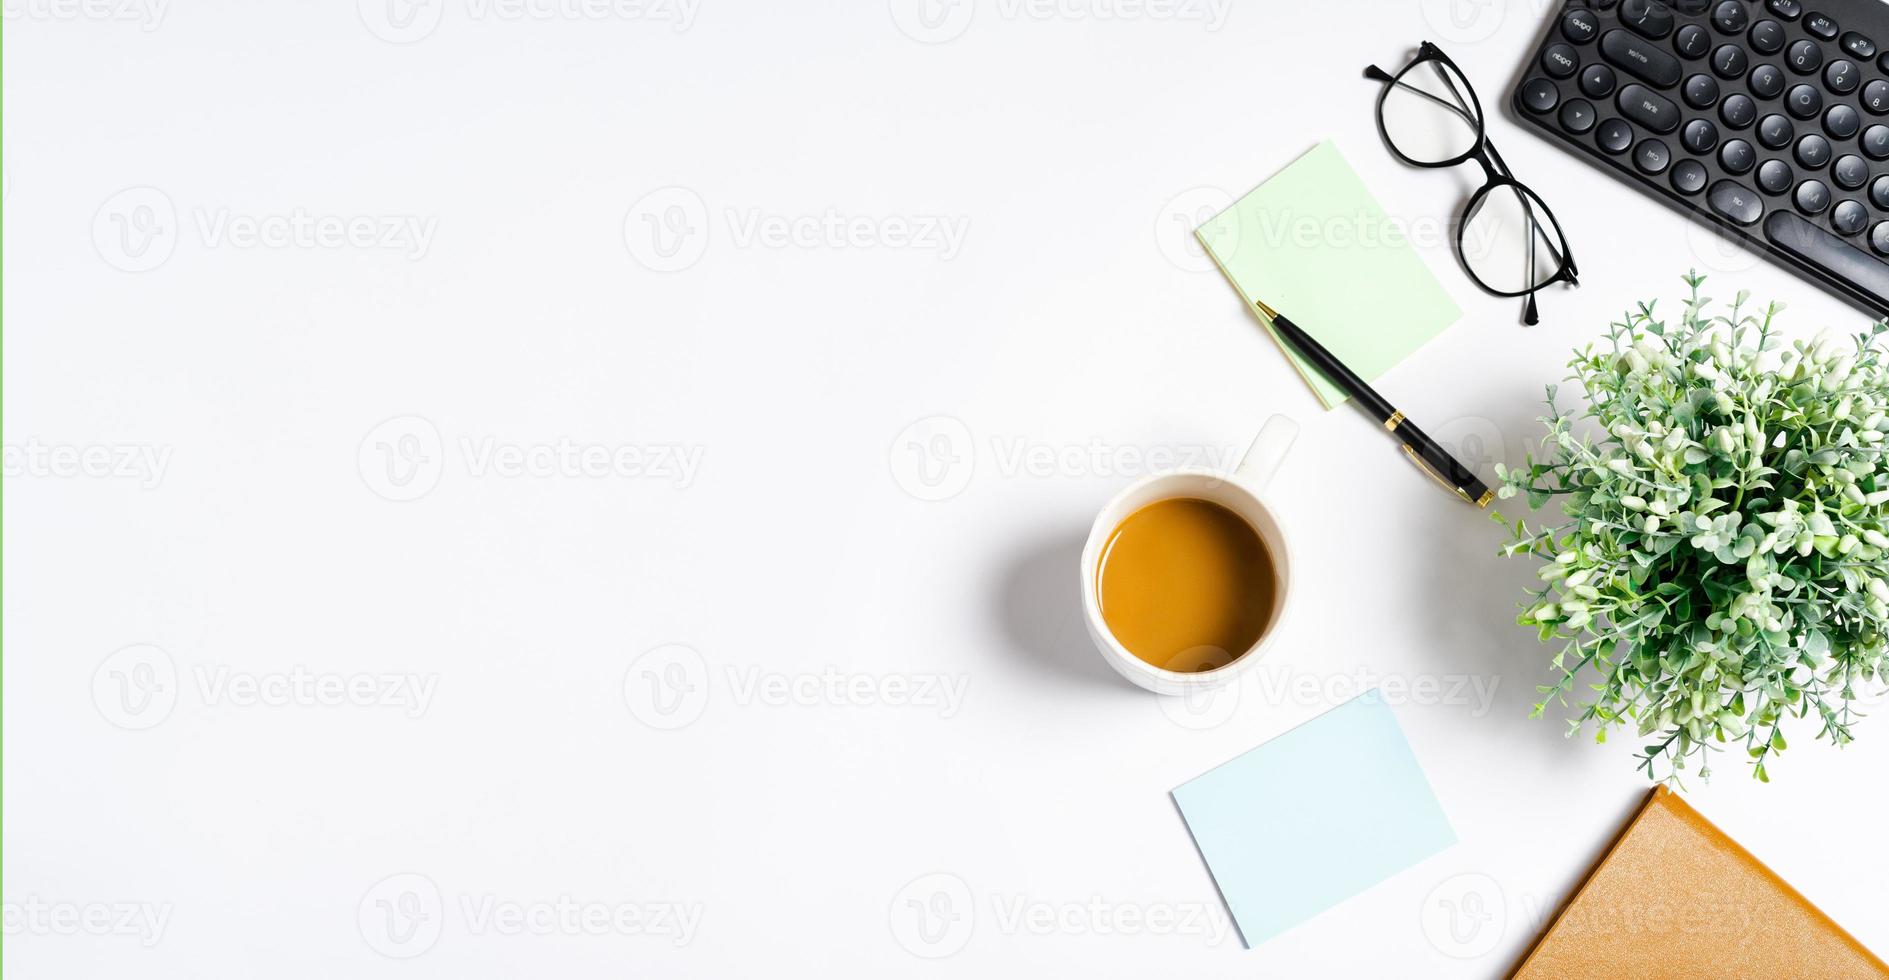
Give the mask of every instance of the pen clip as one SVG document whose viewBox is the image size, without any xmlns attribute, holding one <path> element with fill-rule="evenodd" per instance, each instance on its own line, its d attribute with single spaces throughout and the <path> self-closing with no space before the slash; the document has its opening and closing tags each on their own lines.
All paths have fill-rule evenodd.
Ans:
<svg viewBox="0 0 1889 980">
<path fill-rule="evenodd" d="M 1422 471 L 1428 475 L 1439 485 L 1466 502 L 1475 503 L 1461 487 L 1454 486 L 1441 475 L 1408 444 L 1400 446 L 1406 454 Z"/>
</svg>

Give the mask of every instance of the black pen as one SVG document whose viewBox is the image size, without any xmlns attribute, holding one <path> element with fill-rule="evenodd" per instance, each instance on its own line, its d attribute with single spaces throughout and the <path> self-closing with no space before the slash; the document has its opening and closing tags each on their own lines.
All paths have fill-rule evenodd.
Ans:
<svg viewBox="0 0 1889 980">
<path fill-rule="evenodd" d="M 1410 459 L 1453 493 L 1478 507 L 1486 507 L 1495 496 L 1474 474 L 1416 426 L 1334 356 L 1288 319 L 1262 302 L 1254 300 L 1257 310 L 1288 343 L 1400 440 Z"/>
</svg>

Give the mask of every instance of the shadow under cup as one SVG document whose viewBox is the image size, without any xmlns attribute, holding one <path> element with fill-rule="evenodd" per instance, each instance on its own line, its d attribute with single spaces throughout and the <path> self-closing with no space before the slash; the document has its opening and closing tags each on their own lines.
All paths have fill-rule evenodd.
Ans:
<svg viewBox="0 0 1889 980">
<path fill-rule="evenodd" d="M 1082 562 L 1085 617 L 1096 642 L 1114 668 L 1135 684 L 1162 693 L 1178 694 L 1222 685 L 1251 666 L 1282 623 L 1290 588 L 1290 553 L 1283 530 L 1270 508 L 1249 488 L 1227 475 L 1203 471 L 1188 471 L 1151 476 L 1123 490 L 1098 515 L 1085 548 Z M 1242 649 L 1224 650 L 1209 644 L 1179 654 L 1165 668 L 1137 655 L 1117 636 L 1102 613 L 1102 571 L 1111 540 L 1124 521 L 1150 505 L 1165 501 L 1192 498 L 1219 505 L 1245 522 L 1264 548 L 1262 558 L 1271 582 L 1270 596 L 1256 589 L 1251 601 L 1265 604 L 1256 638 Z"/>
</svg>

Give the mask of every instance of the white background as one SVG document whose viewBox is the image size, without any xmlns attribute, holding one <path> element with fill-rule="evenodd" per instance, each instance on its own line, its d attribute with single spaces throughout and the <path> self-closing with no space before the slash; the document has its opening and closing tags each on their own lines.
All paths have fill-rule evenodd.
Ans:
<svg viewBox="0 0 1889 980">
<path fill-rule="evenodd" d="M 1376 140 L 1366 62 L 1396 67 L 1420 39 L 1442 42 L 1494 104 L 1550 15 L 1537 3 L 1248 4 L 1166 19 L 1139 7 L 959 0 L 933 30 L 902 2 L 716 2 L 641 10 L 560 6 L 542 18 L 472 1 L 134 5 L 123 22 L 80 8 L 9 0 L 5 30 L 5 972 L 22 977 L 899 975 L 1502 976 L 1647 791 L 1625 733 L 1603 747 L 1526 716 L 1548 654 L 1511 619 L 1532 567 L 1495 558 L 1502 530 L 1420 479 L 1372 424 L 1318 406 L 1185 235 L 1198 217 L 1331 136 L 1395 218 L 1417 224 L 1446 218 L 1477 176 L 1402 168 Z M 1274 495 L 1298 544 L 1300 599 L 1266 672 L 1219 703 L 1164 702 L 1116 680 L 1089 646 L 1077 614 L 1076 557 L 1093 511 L 1146 464 L 1115 451 L 1233 451 L 1273 412 L 1305 427 Z M 1396 711 L 1461 843 L 1253 951 L 1242 951 L 1166 791 L 1357 692 L 1359 679 L 1495 684 L 1493 698 L 1411 698 Z M 1678 300 L 1687 267 L 1790 303 L 1789 332 L 1862 327 L 1866 317 L 1645 200 L 1502 118 L 1490 126 L 1509 163 L 1559 211 L 1583 282 L 1545 295 L 1540 327 L 1471 287 L 1443 245 L 1424 254 L 1465 317 L 1382 380 L 1382 389 L 1434 433 L 1515 461 L 1534 430 L 1541 385 L 1634 299 Z M 1800 726 L 1765 787 L 1732 758 L 1687 798 L 1871 947 L 1889 951 L 1889 858 L 1880 846 L 1889 725 L 1870 720 L 1840 753 Z M 300 672 L 335 684 L 417 678 L 432 697 L 258 703 L 241 688 Z M 510 475 L 485 465 L 487 449 L 598 446 L 605 463 Z M 295 216 L 432 228 L 426 246 L 297 234 Z M 552 919 L 518 931 L 485 914 L 563 900 L 610 919 L 597 935 Z M 57 459 L 130 450 L 132 476 L 70 474 Z M 749 231 L 830 214 L 853 224 L 783 243 Z M 868 704 L 809 687 L 782 703 L 749 682 L 816 684 L 831 674 Z M 124 909 L 165 927 L 83 919 Z M 1176 929 L 1110 928 L 1172 914 Z M 287 229 L 267 246 L 240 229 Z"/>
</svg>

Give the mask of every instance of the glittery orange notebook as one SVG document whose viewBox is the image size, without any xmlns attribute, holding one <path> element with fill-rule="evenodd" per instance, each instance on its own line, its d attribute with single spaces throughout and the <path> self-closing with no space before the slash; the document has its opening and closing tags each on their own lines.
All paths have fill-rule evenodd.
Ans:
<svg viewBox="0 0 1889 980">
<path fill-rule="evenodd" d="M 1664 786 L 1657 789 L 1512 976 L 1518 980 L 1588 980 L 1599 976 L 1659 980 L 1723 980 L 1727 978 L 1889 978 L 1889 967 L 1775 874 Z"/>
</svg>

